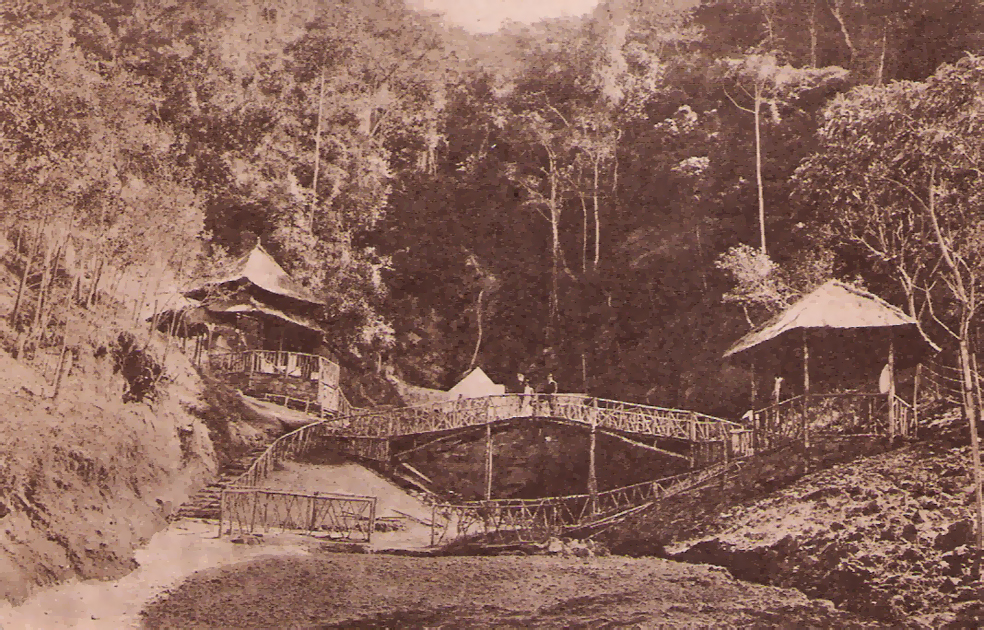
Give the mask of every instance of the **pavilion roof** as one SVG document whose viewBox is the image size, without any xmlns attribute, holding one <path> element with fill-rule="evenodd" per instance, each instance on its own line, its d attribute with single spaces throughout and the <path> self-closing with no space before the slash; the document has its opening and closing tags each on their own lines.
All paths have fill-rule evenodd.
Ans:
<svg viewBox="0 0 984 630">
<path fill-rule="evenodd" d="M 910 327 L 918 329 L 917 321 L 898 308 L 875 295 L 868 292 L 832 279 L 806 295 L 767 323 L 738 340 L 723 356 L 727 357 L 739 353 L 766 342 L 794 329 L 848 329 Z M 931 341 L 922 337 L 934 350 L 940 350 Z"/>
<path fill-rule="evenodd" d="M 216 277 L 208 280 L 201 286 L 188 291 L 184 295 L 197 299 L 202 299 L 208 294 L 210 289 L 223 285 L 242 281 L 252 284 L 270 293 L 317 305 L 324 304 L 306 288 L 291 277 L 258 242 L 255 247 L 249 252 L 230 264 L 225 270 Z"/>
</svg>

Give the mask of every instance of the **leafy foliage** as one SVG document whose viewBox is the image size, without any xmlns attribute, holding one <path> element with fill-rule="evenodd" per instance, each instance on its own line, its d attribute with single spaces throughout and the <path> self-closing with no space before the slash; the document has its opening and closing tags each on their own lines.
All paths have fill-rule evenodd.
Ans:
<svg viewBox="0 0 984 630">
<path fill-rule="evenodd" d="M 959 249 L 971 260 L 977 238 L 966 220 L 973 203 L 972 117 L 947 117 L 959 99 L 916 83 L 888 84 L 893 78 L 920 81 L 981 43 L 982 11 L 968 0 L 869 4 L 851 0 L 694 3 L 607 0 L 590 16 L 507 25 L 496 34 L 479 36 L 443 29 L 435 18 L 410 11 L 400 0 L 211 3 L 104 0 L 82 4 L 51 1 L 7 11 L 0 76 L 0 198 L 24 283 L 11 321 L 25 334 L 24 346 L 59 342 L 56 329 L 126 268 L 146 277 L 144 290 L 212 271 L 260 240 L 292 274 L 328 303 L 321 316 L 334 350 L 359 371 L 389 359 L 430 386 L 447 386 L 475 363 L 503 383 L 522 371 L 537 383 L 552 371 L 562 388 L 668 405 L 738 407 L 716 391 L 721 351 L 750 325 L 823 279 L 861 274 L 876 292 L 885 292 L 899 268 L 910 275 L 911 310 L 932 320 L 917 285 L 941 298 L 946 286 L 931 283 L 930 227 L 900 189 L 881 183 L 878 159 L 906 185 L 921 186 L 936 163 L 936 199 Z M 900 126 L 899 102 L 931 92 L 920 112 L 949 122 L 912 131 Z M 768 227 L 768 258 L 744 246 Z M 931 78 L 932 85 L 960 85 L 963 69 Z M 760 138 L 742 108 L 760 111 Z M 891 160 L 919 145 L 923 158 Z M 950 326 L 945 299 L 936 315 Z M 856 87 L 826 111 L 830 98 Z"/>
</svg>

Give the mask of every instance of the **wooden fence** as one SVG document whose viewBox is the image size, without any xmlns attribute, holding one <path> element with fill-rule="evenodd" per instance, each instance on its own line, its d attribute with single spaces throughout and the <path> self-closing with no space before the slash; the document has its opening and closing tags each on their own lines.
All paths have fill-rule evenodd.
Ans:
<svg viewBox="0 0 984 630">
<path fill-rule="evenodd" d="M 312 533 L 323 533 L 334 539 L 371 543 L 371 536 L 375 526 L 376 497 L 335 494 L 301 494 L 254 488 L 227 488 L 222 491 L 219 526 L 219 534 L 239 535 L 276 530 L 287 531 L 291 530 Z"/>
<path fill-rule="evenodd" d="M 895 426 L 890 426 L 889 400 L 887 395 L 861 392 L 842 393 L 799 395 L 752 413 L 753 432 L 756 441 L 755 450 L 769 448 L 774 445 L 792 439 L 802 441 L 806 438 L 805 430 L 812 434 L 867 435 L 887 435 L 910 436 L 915 434 L 916 415 L 911 404 L 896 395 L 892 401 Z"/>
</svg>

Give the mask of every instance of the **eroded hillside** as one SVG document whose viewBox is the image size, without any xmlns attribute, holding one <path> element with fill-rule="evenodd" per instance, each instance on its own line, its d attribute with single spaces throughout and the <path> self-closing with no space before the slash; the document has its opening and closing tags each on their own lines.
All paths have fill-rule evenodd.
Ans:
<svg viewBox="0 0 984 630">
<path fill-rule="evenodd" d="M 115 372 L 112 353 L 85 346 L 64 382 L 57 402 L 51 398 L 52 384 L 44 380 L 36 369 L 0 350 L 0 503 L 0 596 L 17 602 L 35 588 L 74 577 L 101 578 L 119 576 L 135 567 L 132 551 L 165 525 L 167 518 L 176 507 L 215 473 L 219 457 L 280 427 L 255 427 L 221 420 L 214 390 L 203 400 L 200 379 L 182 355 L 173 353 L 168 357 L 156 400 L 122 403 L 125 377 Z"/>
</svg>

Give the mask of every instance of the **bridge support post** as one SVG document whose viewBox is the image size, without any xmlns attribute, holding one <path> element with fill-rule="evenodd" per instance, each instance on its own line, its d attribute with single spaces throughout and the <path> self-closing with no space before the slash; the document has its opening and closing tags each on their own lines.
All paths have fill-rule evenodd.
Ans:
<svg viewBox="0 0 984 630">
<path fill-rule="evenodd" d="M 807 328 L 802 328 L 804 387 L 802 413 L 802 431 L 803 457 L 804 473 L 808 473 L 810 469 L 810 429 L 808 416 L 810 400 L 809 356 L 808 337 Z"/>
<path fill-rule="evenodd" d="M 486 423 L 486 442 L 485 465 L 485 500 L 491 500 L 492 488 L 492 438 L 491 423 Z"/>
<path fill-rule="evenodd" d="M 591 423 L 589 455 L 588 488 L 588 492 L 590 496 L 590 510 L 592 515 L 596 514 L 597 510 L 597 497 L 596 458 L 597 426 L 594 416 Z"/>
</svg>

